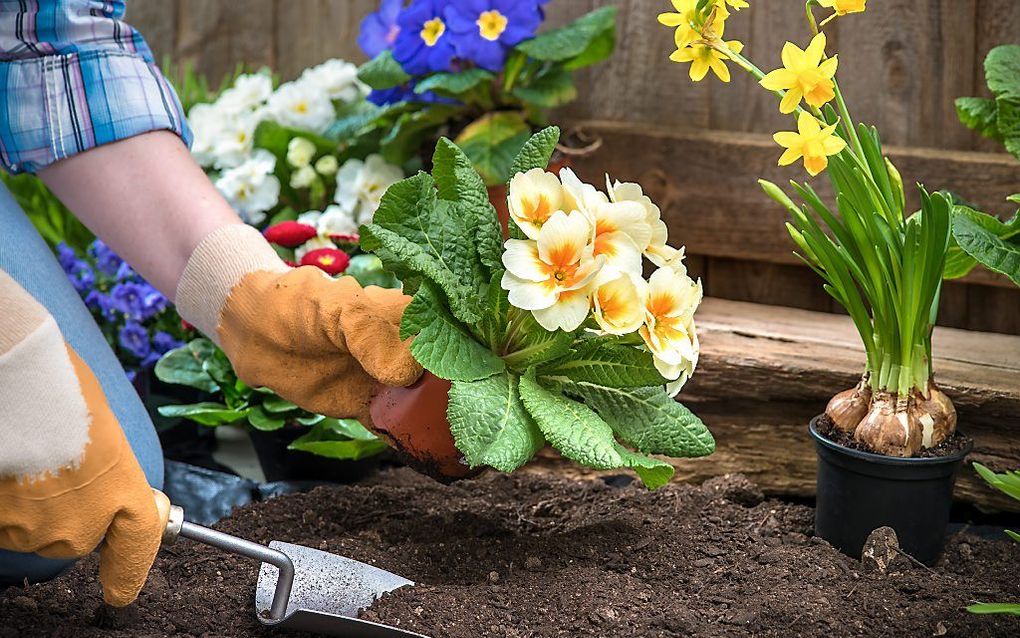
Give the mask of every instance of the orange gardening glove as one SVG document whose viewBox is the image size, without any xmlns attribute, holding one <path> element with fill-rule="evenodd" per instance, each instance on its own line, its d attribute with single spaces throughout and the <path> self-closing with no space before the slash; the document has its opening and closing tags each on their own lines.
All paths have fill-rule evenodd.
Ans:
<svg viewBox="0 0 1020 638">
<path fill-rule="evenodd" d="M 169 506 L 165 496 L 155 491 L 156 499 L 94 374 L 72 349 L 66 346 L 54 319 L 8 276 L 0 271 L 0 307 L 12 311 L 0 319 L 3 329 L 0 338 L 0 457 L 0 548 L 52 558 L 83 557 L 98 547 L 104 599 L 113 606 L 124 606 L 135 600 L 146 579 L 160 544 Z"/>
<path fill-rule="evenodd" d="M 332 278 L 313 266 L 288 268 L 254 228 L 237 224 L 219 229 L 204 239 L 190 258 L 177 289 L 176 304 L 181 315 L 221 346 L 241 379 L 249 385 L 266 387 L 306 410 L 338 418 L 356 418 L 371 427 L 368 404 L 380 385 L 409 386 L 423 371 L 399 336 L 400 319 L 410 298 L 395 290 L 361 286 L 351 277 Z"/>
</svg>

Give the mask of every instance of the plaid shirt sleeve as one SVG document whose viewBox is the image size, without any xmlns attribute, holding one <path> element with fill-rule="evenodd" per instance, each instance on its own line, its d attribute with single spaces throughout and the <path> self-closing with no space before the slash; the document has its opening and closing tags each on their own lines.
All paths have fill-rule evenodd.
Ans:
<svg viewBox="0 0 1020 638">
<path fill-rule="evenodd" d="M 192 136 L 176 93 L 155 64 L 149 47 L 137 31 L 123 21 L 124 0 L 0 0 L 0 164 L 11 173 L 34 172 L 56 161 L 98 146 L 154 130 L 171 130 L 190 145 Z"/>
</svg>

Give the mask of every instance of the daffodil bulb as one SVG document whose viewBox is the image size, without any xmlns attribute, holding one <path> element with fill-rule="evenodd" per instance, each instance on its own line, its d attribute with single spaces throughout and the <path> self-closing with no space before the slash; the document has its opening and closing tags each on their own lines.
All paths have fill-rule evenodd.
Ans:
<svg viewBox="0 0 1020 638">
<path fill-rule="evenodd" d="M 653 355 L 656 368 L 668 381 L 683 382 L 691 375 L 696 367 L 700 350 L 694 319 L 694 314 L 701 301 L 703 295 L 701 283 L 693 281 L 686 273 L 668 266 L 657 269 L 649 279 L 645 299 L 645 320 L 640 332 L 646 346 Z"/>
<path fill-rule="evenodd" d="M 531 311 L 539 324 L 549 331 L 560 329 L 570 331 L 577 329 L 589 315 L 594 281 L 605 260 L 593 256 L 592 229 L 588 217 L 579 211 L 565 212 L 557 211 L 544 223 L 535 240 L 507 240 L 502 260 L 506 269 L 500 285 L 508 292 L 509 303 L 518 308 Z"/>
<path fill-rule="evenodd" d="M 563 210 L 564 202 L 563 188 L 557 176 L 539 168 L 535 168 L 523 173 L 519 173 L 510 180 L 508 191 L 508 208 L 512 219 L 528 238 L 536 240 L 543 225 L 556 211 Z"/>
<path fill-rule="evenodd" d="M 610 280 L 598 285 L 593 295 L 592 305 L 594 317 L 603 334 L 624 335 L 632 333 L 640 329 L 645 320 L 645 299 L 647 292 L 647 283 L 638 275 L 631 273 L 623 273 Z"/>
</svg>

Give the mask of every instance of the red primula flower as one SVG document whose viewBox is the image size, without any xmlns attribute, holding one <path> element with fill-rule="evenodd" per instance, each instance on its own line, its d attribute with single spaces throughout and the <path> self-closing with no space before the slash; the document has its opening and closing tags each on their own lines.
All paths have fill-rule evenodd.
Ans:
<svg viewBox="0 0 1020 638">
<path fill-rule="evenodd" d="M 301 223 L 294 221 L 284 221 L 266 228 L 263 232 L 265 238 L 271 243 L 288 248 L 294 248 L 317 236 L 318 233 L 316 228 L 310 225 Z"/>
<path fill-rule="evenodd" d="M 310 251 L 303 256 L 301 260 L 301 265 L 311 265 L 319 268 L 330 275 L 337 275 L 345 271 L 349 265 L 350 259 L 348 255 L 343 251 L 335 248 L 322 248 Z"/>
<path fill-rule="evenodd" d="M 357 245 L 360 241 L 360 236 L 356 232 L 351 234 L 330 234 L 329 239 L 335 243 L 344 244 Z"/>
</svg>

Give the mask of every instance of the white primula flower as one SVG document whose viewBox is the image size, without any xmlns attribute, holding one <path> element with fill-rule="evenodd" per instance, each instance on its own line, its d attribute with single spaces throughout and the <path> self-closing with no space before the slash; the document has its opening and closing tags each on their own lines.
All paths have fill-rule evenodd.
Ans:
<svg viewBox="0 0 1020 638">
<path fill-rule="evenodd" d="M 267 116 L 282 125 L 319 134 L 323 133 L 335 119 L 335 109 L 327 94 L 309 83 L 301 82 L 289 82 L 280 86 L 269 98 L 266 107 Z"/>
<path fill-rule="evenodd" d="M 288 164 L 295 168 L 301 168 L 309 165 L 316 152 L 316 146 L 309 140 L 302 137 L 294 137 L 288 143 L 286 158 Z"/>
<path fill-rule="evenodd" d="M 641 248 L 645 255 L 657 266 L 662 266 L 671 261 L 675 260 L 680 253 L 682 259 L 682 251 L 667 245 L 668 235 L 666 223 L 661 219 L 661 211 L 643 191 L 641 185 L 634 183 L 625 183 L 618 181 L 610 184 L 610 177 L 606 175 L 607 191 L 612 202 L 635 202 L 641 205 L 645 211 L 645 222 L 648 226 L 650 231 L 650 237 L 647 245 Z"/>
<path fill-rule="evenodd" d="M 325 155 L 315 162 L 314 169 L 320 174 L 324 176 L 331 176 L 337 173 L 339 167 L 337 157 L 332 155 Z"/>
<path fill-rule="evenodd" d="M 193 106 L 188 113 L 187 120 L 193 134 L 191 149 L 192 154 L 199 165 L 206 168 L 214 165 L 216 158 L 216 148 L 221 131 L 224 124 L 224 114 L 212 104 L 201 103 Z"/>
<path fill-rule="evenodd" d="M 313 167 L 307 164 L 292 173 L 289 182 L 290 186 L 295 189 L 299 189 L 308 188 L 317 178 L 317 174 Z"/>
<path fill-rule="evenodd" d="M 401 168 L 386 162 L 379 154 L 371 154 L 364 160 L 352 159 L 345 162 L 336 173 L 337 187 L 334 200 L 343 210 L 351 214 L 359 225 L 371 222 L 375 212 L 378 208 L 383 194 L 393 184 L 404 178 Z"/>
<path fill-rule="evenodd" d="M 538 168 L 522 173 L 518 173 L 510 180 L 508 192 L 508 208 L 512 219 L 528 238 L 536 239 L 542 226 L 555 211 L 563 210 L 564 190 L 557 176 Z"/>
<path fill-rule="evenodd" d="M 276 159 L 271 153 L 263 149 L 257 149 L 252 156 L 240 165 L 223 172 L 215 184 L 217 188 L 244 220 L 251 224 L 257 224 L 265 219 L 265 213 L 278 203 L 280 183 L 274 172 Z"/>
<path fill-rule="evenodd" d="M 354 64 L 340 59 L 332 59 L 323 63 L 305 70 L 300 77 L 299 82 L 307 82 L 326 93 L 331 100 L 347 102 L 352 102 L 368 94 L 368 87 L 357 78 L 358 68 Z"/>
<path fill-rule="evenodd" d="M 645 319 L 645 298 L 648 284 L 638 275 L 631 273 L 623 273 L 597 287 L 593 295 L 593 313 L 596 321 L 604 333 L 616 335 L 626 335 L 639 330 Z"/>
<path fill-rule="evenodd" d="M 338 241 L 357 241 L 359 233 L 359 226 L 351 213 L 336 205 L 329 205 L 318 219 L 316 226 L 320 236 L 328 237 Z"/>
<path fill-rule="evenodd" d="M 506 270 L 500 285 L 509 292 L 509 302 L 517 308 L 531 311 L 539 324 L 549 331 L 560 329 L 570 331 L 577 329 L 589 315 L 591 293 L 595 278 L 604 262 L 604 258 L 595 258 L 592 253 L 591 226 L 586 216 L 576 210 L 569 214 L 559 211 L 552 215 L 539 232 L 537 240 L 507 240 L 502 258 Z"/>
<path fill-rule="evenodd" d="M 254 111 L 262 107 L 273 92 L 272 80 L 268 73 L 240 74 L 232 86 L 224 91 L 217 100 L 217 105 L 223 108 L 227 113 L 238 113 L 248 111 Z"/>
<path fill-rule="evenodd" d="M 683 268 L 661 267 L 655 271 L 649 280 L 645 300 L 645 322 L 639 331 L 646 345 L 652 353 L 657 370 L 670 382 L 670 390 L 674 395 L 693 373 L 696 367 L 700 349 L 694 321 L 694 314 L 701 301 L 703 295 L 701 283 L 692 281 Z"/>
<path fill-rule="evenodd" d="M 310 210 L 298 215 L 296 220 L 300 223 L 316 227 L 319 219 L 322 215 L 322 211 Z"/>
<path fill-rule="evenodd" d="M 320 236 L 321 237 L 314 237 L 295 249 L 295 261 L 299 262 L 303 259 L 304 255 L 313 250 L 324 248 L 331 248 L 336 249 L 337 247 L 331 240 Z"/>
<path fill-rule="evenodd" d="M 592 185 L 582 182 L 570 168 L 562 168 L 558 174 L 563 188 L 563 210 L 567 211 L 578 210 L 590 216 L 593 208 L 608 201 L 607 196 L 599 191 Z"/>
<path fill-rule="evenodd" d="M 252 152 L 254 131 L 259 119 L 252 113 L 227 113 L 217 104 L 197 104 L 191 109 L 188 119 L 194 134 L 191 152 L 201 166 L 220 169 L 238 167 Z"/>
</svg>

